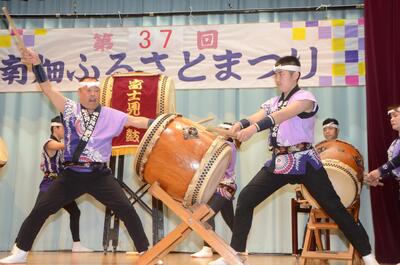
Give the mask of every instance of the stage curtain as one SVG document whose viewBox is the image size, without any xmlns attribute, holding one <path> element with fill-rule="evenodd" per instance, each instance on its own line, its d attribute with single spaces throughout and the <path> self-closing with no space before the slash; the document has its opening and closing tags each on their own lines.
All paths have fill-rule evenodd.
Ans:
<svg viewBox="0 0 400 265">
<path fill-rule="evenodd" d="M 386 108 L 392 104 L 400 104 L 400 83 L 399 79 L 400 69 L 400 2 L 396 0 L 387 0 L 383 1 L 365 0 L 365 33 L 366 55 L 366 88 L 368 143 L 368 159 L 370 171 L 377 168 L 387 161 L 387 155 L 386 151 L 392 141 L 397 137 L 396 133 L 392 130 Z M 399 183 L 392 177 L 384 181 L 384 187 L 371 188 L 371 201 L 375 239 L 375 253 L 379 262 L 390 263 L 400 262 L 400 216 Z"/>
</svg>

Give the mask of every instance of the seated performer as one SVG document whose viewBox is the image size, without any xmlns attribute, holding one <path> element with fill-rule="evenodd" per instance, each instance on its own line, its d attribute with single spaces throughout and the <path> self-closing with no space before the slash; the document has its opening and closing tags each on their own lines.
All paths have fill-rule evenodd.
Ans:
<svg viewBox="0 0 400 265">
<path fill-rule="evenodd" d="M 232 148 L 232 155 L 231 160 L 225 173 L 218 186 L 216 191 L 209 201 L 208 204 L 213 210 L 216 215 L 220 211 L 223 219 L 230 229 L 232 230 L 233 226 L 234 212 L 233 208 L 233 204 L 234 194 L 237 188 L 235 180 L 236 149 L 238 149 L 241 142 L 235 141 L 231 138 L 226 141 Z M 198 258 L 209 258 L 213 256 L 213 251 L 211 247 L 205 241 L 203 248 L 199 251 L 191 255 L 191 257 Z M 214 231 L 215 229 L 215 223 L 214 216 L 207 221 L 211 226 Z M 225 129 L 230 129 L 232 125 L 228 123 L 224 123 L 219 125 L 220 128 Z"/>
<path fill-rule="evenodd" d="M 22 225 L 18 234 L 15 250 L 11 255 L 0 260 L 0 263 L 26 263 L 28 252 L 31 248 L 35 239 L 46 219 L 68 203 L 82 195 L 88 193 L 112 210 L 124 223 L 131 237 L 138 252 L 143 253 L 148 249 L 149 243 L 144 231 L 141 221 L 134 208 L 113 175 L 107 164 L 111 154 L 112 138 L 120 134 L 125 125 L 140 128 L 147 128 L 150 120 L 144 117 L 135 117 L 111 108 L 101 106 L 99 102 L 100 98 L 100 84 L 95 78 L 87 77 L 81 80 L 78 91 L 79 104 L 65 97 L 58 91 L 53 89 L 41 64 L 37 53 L 29 49 L 24 49 L 22 51 L 24 61 L 33 65 L 32 69 L 39 85 L 43 92 L 53 104 L 63 115 L 63 123 L 65 132 L 64 139 L 64 157 L 63 168 L 48 190 L 38 200 L 35 206 Z"/>
<path fill-rule="evenodd" d="M 57 177 L 62 166 L 63 151 L 64 145 L 61 141 L 64 136 L 64 129 L 60 116 L 56 116 L 51 121 L 51 128 L 50 126 L 51 133 L 50 138 L 44 143 L 41 157 L 42 159 L 40 167 L 44 174 L 43 179 L 39 187 L 39 193 L 36 200 L 37 203 L 43 195 L 48 190 L 52 183 Z M 92 252 L 92 250 L 82 246 L 80 242 L 79 227 L 80 211 L 75 201 L 70 202 L 62 207 L 70 214 L 70 228 L 73 241 L 72 252 Z M 13 253 L 18 242 L 18 237 L 14 246 L 12 251 Z"/>
<path fill-rule="evenodd" d="M 261 105 L 261 110 L 235 124 L 231 129 L 231 133 L 237 133 L 238 141 L 245 141 L 249 139 L 256 133 L 267 129 L 271 129 L 269 144 L 272 150 L 272 160 L 266 162 L 257 174 L 239 194 L 235 214 L 231 247 L 239 253 L 245 251 L 247 239 L 251 227 L 254 208 L 277 190 L 287 184 L 303 184 L 313 197 L 332 219 L 336 222 L 347 238 L 361 255 L 366 265 L 378 265 L 377 261 L 371 251 L 368 235 L 360 222 L 356 222 L 343 205 L 335 191 L 321 162 L 319 156 L 313 148 L 315 117 L 318 107 L 315 97 L 311 92 L 299 88 L 298 83 L 300 76 L 300 62 L 296 57 L 286 56 L 279 59 L 274 66 L 274 80 L 282 95 L 270 99 Z M 222 257 L 208 264 L 215 265 L 227 265 L 227 261 Z"/>
<path fill-rule="evenodd" d="M 335 140 L 338 138 L 339 132 L 339 123 L 336 119 L 332 118 L 328 118 L 324 120 L 322 126 L 323 124 L 323 134 L 325 139 L 328 140 Z"/>
</svg>

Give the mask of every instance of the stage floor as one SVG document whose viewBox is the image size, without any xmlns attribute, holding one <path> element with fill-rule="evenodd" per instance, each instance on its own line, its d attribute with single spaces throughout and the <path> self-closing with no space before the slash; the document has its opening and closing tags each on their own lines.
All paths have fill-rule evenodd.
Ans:
<svg viewBox="0 0 400 265">
<path fill-rule="evenodd" d="M 137 255 L 128 255 L 122 252 L 102 254 L 104 252 L 82 253 L 72 253 L 68 251 L 61 251 L 59 252 L 31 252 L 29 255 L 27 264 L 54 265 L 95 265 L 106 264 L 110 265 L 114 264 L 123 265 L 132 265 L 137 261 L 138 257 Z M 254 254 L 250 254 L 247 259 L 251 265 L 295 265 L 299 264 L 300 260 L 293 256 L 287 255 L 276 255 Z M 191 264 L 196 265 L 207 265 L 209 261 L 219 257 L 217 254 L 211 259 L 195 259 L 190 257 L 190 254 L 186 253 L 171 253 L 163 259 L 165 265 L 187 265 Z M 347 263 L 343 261 L 332 260 L 328 262 L 324 261 L 314 260 L 315 261 L 308 263 L 314 265 L 344 265 Z M 10 252 L 0 252 L 0 258 L 7 256 Z"/>
</svg>

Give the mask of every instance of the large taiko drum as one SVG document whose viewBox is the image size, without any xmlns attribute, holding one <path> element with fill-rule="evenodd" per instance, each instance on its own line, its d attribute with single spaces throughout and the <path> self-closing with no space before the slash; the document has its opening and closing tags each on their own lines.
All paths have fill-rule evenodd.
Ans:
<svg viewBox="0 0 400 265">
<path fill-rule="evenodd" d="M 135 171 L 140 179 L 150 184 L 157 181 L 160 185 L 170 196 L 179 201 L 186 207 L 188 207 L 196 203 L 207 203 L 214 193 L 230 162 L 232 150 L 222 137 L 216 136 L 204 127 L 176 114 L 165 114 L 159 116 L 148 129 L 141 142 L 138 148 L 134 163 Z"/>
<path fill-rule="evenodd" d="M 8 159 L 8 154 L 7 147 L 5 143 L 1 137 L 0 138 L 0 168 L 4 166 L 7 163 Z"/>
<path fill-rule="evenodd" d="M 315 147 L 321 158 L 323 165 L 327 172 L 330 180 L 343 205 L 347 208 L 352 206 L 360 196 L 363 180 L 363 174 L 364 168 L 363 157 L 355 147 L 346 142 L 338 140 L 328 140 L 319 143 Z M 303 196 L 311 205 L 317 208 L 321 208 L 303 185 L 300 185 Z"/>
</svg>

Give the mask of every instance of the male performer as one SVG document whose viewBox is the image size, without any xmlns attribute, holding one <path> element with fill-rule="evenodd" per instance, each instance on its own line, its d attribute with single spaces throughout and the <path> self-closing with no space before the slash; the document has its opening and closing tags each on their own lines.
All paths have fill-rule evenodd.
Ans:
<svg viewBox="0 0 400 265">
<path fill-rule="evenodd" d="M 382 178 L 387 177 L 396 177 L 399 181 L 399 189 L 400 187 L 400 105 L 396 105 L 388 107 L 388 115 L 390 115 L 390 121 L 393 130 L 397 131 L 398 136 L 392 143 L 387 151 L 388 157 L 388 161 L 380 167 L 370 172 L 364 176 L 364 181 L 368 184 L 373 186 L 377 186 Z M 400 201 L 400 195 L 399 197 L 399 203 Z"/>
<path fill-rule="evenodd" d="M 58 91 L 53 89 L 41 64 L 37 53 L 29 49 L 22 50 L 24 61 L 33 64 L 32 68 L 39 86 L 59 112 L 63 113 L 63 123 L 65 131 L 64 140 L 64 168 L 45 194 L 39 199 L 35 207 L 25 221 L 19 232 L 15 251 L 9 256 L 0 260 L 0 263 L 25 263 L 28 253 L 38 233 L 48 216 L 56 212 L 65 205 L 83 194 L 88 193 L 111 209 L 125 224 L 138 252 L 142 253 L 148 249 L 149 244 L 138 215 L 109 169 L 106 164 L 111 154 L 112 138 L 120 134 L 124 126 L 132 126 L 138 128 L 148 128 L 149 119 L 144 117 L 135 117 L 111 108 L 103 107 L 99 104 L 100 94 L 99 82 L 94 78 L 89 77 L 83 78 L 79 84 L 79 104 L 65 97 Z"/>
<path fill-rule="evenodd" d="M 325 139 L 328 140 L 335 140 L 338 138 L 339 132 L 339 123 L 336 119 L 332 118 L 328 118 L 324 120 L 322 126 L 323 124 L 323 134 Z"/>
<path fill-rule="evenodd" d="M 281 187 L 287 184 L 303 184 L 319 204 L 338 225 L 348 239 L 362 256 L 366 265 L 378 265 L 377 261 L 371 252 L 368 236 L 361 223 L 355 221 L 342 204 L 331 183 L 317 153 L 313 148 L 315 117 L 318 107 L 315 97 L 308 91 L 299 88 L 298 83 L 300 76 L 300 62 L 296 57 L 286 56 L 279 59 L 274 66 L 274 78 L 281 95 L 270 99 L 261 105 L 261 109 L 246 119 L 243 119 L 232 127 L 231 132 L 236 133 L 238 140 L 245 141 L 249 139 L 256 133 L 267 129 L 271 129 L 269 144 L 272 150 L 272 160 L 266 162 L 261 169 L 239 195 L 235 215 L 231 246 L 238 252 L 243 252 L 246 248 L 247 237 L 251 227 L 254 208 Z M 222 257 L 208 264 L 215 265 L 227 265 L 226 260 Z"/>
<path fill-rule="evenodd" d="M 400 105 L 394 105 L 388 107 L 388 111 L 387 113 L 390 117 L 390 122 L 393 130 L 397 131 L 397 137 L 391 144 L 387 151 L 388 157 L 388 161 L 384 164 L 378 168 L 371 171 L 364 176 L 364 182 L 370 185 L 375 187 L 379 185 L 383 185 L 380 181 L 384 178 L 394 177 L 398 180 L 399 194 L 398 202 L 400 207 Z M 400 265 L 400 262 L 396 264 Z"/>
</svg>

